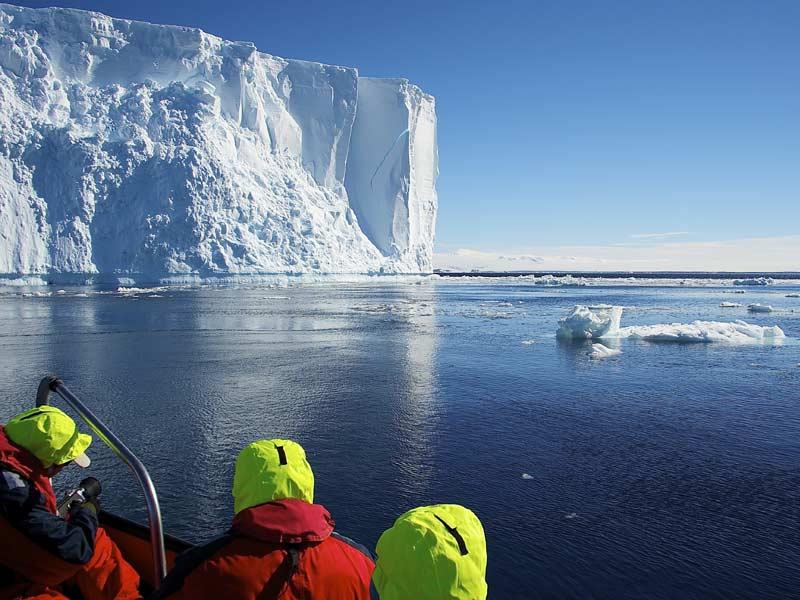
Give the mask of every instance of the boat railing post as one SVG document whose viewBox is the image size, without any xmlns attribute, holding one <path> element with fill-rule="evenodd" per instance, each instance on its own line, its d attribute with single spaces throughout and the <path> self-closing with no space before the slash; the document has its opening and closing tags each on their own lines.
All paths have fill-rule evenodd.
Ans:
<svg viewBox="0 0 800 600">
<path fill-rule="evenodd" d="M 125 444 L 85 405 L 66 387 L 62 380 L 53 375 L 49 375 L 41 380 L 37 393 L 36 406 L 48 405 L 51 391 L 57 393 L 66 403 L 70 405 L 92 430 L 133 472 L 143 491 L 147 508 L 153 557 L 155 581 L 157 587 L 166 575 L 166 558 L 162 520 L 156 491 L 149 474 L 143 464 Z"/>
</svg>

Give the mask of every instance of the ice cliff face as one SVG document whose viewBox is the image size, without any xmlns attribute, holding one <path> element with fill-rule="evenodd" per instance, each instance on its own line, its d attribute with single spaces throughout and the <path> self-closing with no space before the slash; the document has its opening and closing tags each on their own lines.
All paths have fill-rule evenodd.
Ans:
<svg viewBox="0 0 800 600">
<path fill-rule="evenodd" d="M 0 4 L 0 273 L 112 273 L 119 274 L 327 272 L 430 272 L 436 209 L 436 118 L 433 98 L 406 81 L 359 78 L 355 69 L 285 59 L 261 53 L 251 44 L 224 41 L 199 30 L 134 22 L 76 10 L 22 8 Z"/>
<path fill-rule="evenodd" d="M 434 99 L 406 81 L 360 78 L 358 85 L 358 109 L 351 139 L 351 148 L 345 183 L 353 207 L 366 234 L 384 255 L 400 256 L 414 264 L 430 264 L 437 206 L 435 182 L 438 171 Z"/>
</svg>

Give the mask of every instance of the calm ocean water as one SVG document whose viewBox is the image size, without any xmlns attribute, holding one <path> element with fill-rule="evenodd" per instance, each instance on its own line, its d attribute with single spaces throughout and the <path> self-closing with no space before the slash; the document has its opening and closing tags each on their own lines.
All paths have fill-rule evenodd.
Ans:
<svg viewBox="0 0 800 600">
<path fill-rule="evenodd" d="M 253 439 L 280 435 L 304 444 L 317 476 L 317 500 L 331 509 L 340 531 L 371 546 L 399 513 L 426 502 L 458 502 L 475 509 L 488 533 L 490 598 L 800 598 L 800 343 L 800 299 L 785 296 L 800 289 L 787 286 L 753 287 L 736 296 L 730 287 L 552 287 L 499 282 L 444 282 L 413 285 L 387 283 L 315 285 L 278 289 L 254 286 L 159 290 L 135 294 L 99 293 L 99 288 L 71 288 L 49 297 L 22 297 L 33 289 L 7 289 L 0 296 L 0 420 L 33 405 L 37 382 L 46 372 L 57 372 L 139 455 L 154 475 L 168 532 L 199 542 L 223 531 L 230 521 L 232 468 L 238 450 Z M 736 319 L 782 327 L 789 338 L 780 346 L 677 345 L 622 341 L 620 357 L 591 361 L 584 345 L 558 343 L 554 334 L 558 318 L 576 304 L 624 304 L 623 325 Z M 144 503 L 128 471 L 98 442 L 93 448 L 93 473 L 104 482 L 104 507 L 143 521 Z M 776 312 L 749 316 L 744 309 L 719 308 L 722 301 L 772 304 Z"/>
</svg>

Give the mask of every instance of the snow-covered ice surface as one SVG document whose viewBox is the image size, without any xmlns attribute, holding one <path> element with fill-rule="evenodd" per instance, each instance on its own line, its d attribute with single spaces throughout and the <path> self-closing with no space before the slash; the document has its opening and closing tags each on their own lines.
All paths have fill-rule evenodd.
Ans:
<svg viewBox="0 0 800 600">
<path fill-rule="evenodd" d="M 281 58 L 257 51 L 253 44 L 227 41 L 195 29 L 114 19 L 97 13 L 64 9 L 30 9 L 0 4 L 0 274 L 115 274 L 136 281 L 153 281 L 169 274 L 340 273 L 430 273 L 436 206 L 437 149 L 434 99 L 404 80 L 361 79 L 356 69 Z"/>
<path fill-rule="evenodd" d="M 656 342 L 700 343 L 717 342 L 736 344 L 765 343 L 780 343 L 786 336 L 779 326 L 762 326 L 750 324 L 740 320 L 733 322 L 697 321 L 686 324 L 679 323 L 623 327 L 619 333 L 619 337 Z"/>
</svg>

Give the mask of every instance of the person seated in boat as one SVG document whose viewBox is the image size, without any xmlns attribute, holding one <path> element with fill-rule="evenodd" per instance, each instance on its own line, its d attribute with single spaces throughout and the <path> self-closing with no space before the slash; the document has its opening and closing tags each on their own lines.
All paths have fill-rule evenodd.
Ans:
<svg viewBox="0 0 800 600">
<path fill-rule="evenodd" d="M 50 479 L 72 462 L 85 469 L 91 463 L 85 452 L 93 440 L 90 436 L 79 432 L 74 420 L 56 407 L 42 406 L 13 417 L 5 426 L 0 426 L 0 548 L 0 598 L 66 598 L 68 590 L 76 588 L 85 600 L 139 599 L 139 577 L 98 523 L 99 502 L 94 498 L 74 507 L 65 519 L 58 515 L 56 499 Z"/>
<path fill-rule="evenodd" d="M 303 448 L 291 440 L 272 439 L 253 442 L 243 449 L 236 460 L 233 485 L 234 515 L 228 534 L 181 555 L 154 598 L 217 599 L 256 599 L 369 600 L 370 579 L 374 566 L 370 553 L 364 548 L 334 531 L 334 522 L 329 512 L 322 505 L 314 504 L 314 476 Z"/>
<path fill-rule="evenodd" d="M 373 600 L 486 600 L 487 586 L 485 579 L 487 560 L 486 543 L 482 524 L 475 514 L 463 506 L 448 504 L 440 504 L 412 509 L 399 517 L 392 526 L 380 536 L 376 549 L 376 564 L 372 579 Z"/>
</svg>

